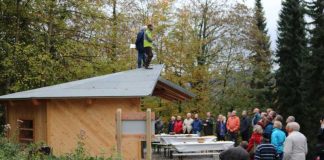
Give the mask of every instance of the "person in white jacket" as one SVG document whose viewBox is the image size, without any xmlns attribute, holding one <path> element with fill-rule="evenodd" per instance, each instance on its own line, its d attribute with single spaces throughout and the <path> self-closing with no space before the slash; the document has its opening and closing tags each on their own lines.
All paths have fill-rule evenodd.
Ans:
<svg viewBox="0 0 324 160">
<path fill-rule="evenodd" d="M 187 113 L 187 117 L 186 118 L 183 122 L 183 133 L 186 134 L 191 134 L 192 130 L 192 126 L 193 120 L 191 117 L 191 113 Z"/>
<path fill-rule="evenodd" d="M 288 132 L 288 136 L 285 141 L 284 146 L 284 153 L 283 160 L 306 160 L 306 155 L 308 151 L 307 144 L 307 140 L 305 136 L 301 133 L 299 132 L 300 128 L 300 125 L 296 122 L 289 122 L 286 127 L 286 131 Z"/>
</svg>

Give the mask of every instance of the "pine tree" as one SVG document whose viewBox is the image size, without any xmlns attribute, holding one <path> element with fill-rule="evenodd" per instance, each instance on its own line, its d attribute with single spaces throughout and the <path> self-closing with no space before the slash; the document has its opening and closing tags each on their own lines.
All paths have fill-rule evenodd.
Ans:
<svg viewBox="0 0 324 160">
<path fill-rule="evenodd" d="M 305 117 L 309 116 L 304 111 L 305 104 L 305 100 L 303 88 L 302 84 L 304 83 L 303 74 L 304 76 L 304 60 L 307 56 L 307 43 L 305 30 L 305 26 L 304 15 L 305 9 L 302 7 L 301 0 L 287 0 L 282 2 L 282 8 L 278 25 L 277 55 L 278 60 L 279 68 L 276 74 L 277 96 L 277 105 L 281 113 L 285 116 L 292 115 L 296 116 L 297 120 L 301 120 L 299 122 Z"/>
<path fill-rule="evenodd" d="M 268 85 L 271 67 L 271 55 L 272 53 L 270 49 L 270 39 L 268 35 L 267 36 L 266 21 L 262 5 L 260 0 L 256 0 L 255 4 L 255 8 L 253 26 L 250 31 L 251 40 L 251 44 L 250 49 L 253 52 L 251 57 L 251 61 L 253 65 L 252 68 L 253 74 L 251 82 L 251 87 L 256 95 L 256 98 L 259 104 L 259 105 L 263 106 L 271 102 L 270 91 Z"/>
<path fill-rule="evenodd" d="M 311 47 L 311 51 L 310 64 L 312 65 L 310 70 L 311 76 L 310 80 L 311 82 L 311 89 L 310 94 L 313 100 L 312 105 L 314 105 L 314 107 L 320 109 L 324 107 L 319 107 L 324 104 L 324 100 L 320 101 L 322 100 L 320 99 L 324 97 L 324 14 L 323 16 L 324 10 L 324 0 L 315 0 L 310 8 L 311 10 L 310 15 L 313 19 L 314 20 L 312 24 L 313 24 L 315 29 L 311 30 L 311 37 L 312 37 L 310 41 Z"/>
<path fill-rule="evenodd" d="M 256 0 L 255 5 L 255 17 L 257 26 L 260 31 L 261 31 L 266 35 L 267 35 L 266 22 L 266 20 L 264 16 L 263 6 L 262 5 L 261 0 Z M 269 41 L 266 45 L 265 43 L 265 47 L 268 47 L 264 49 L 269 49 Z"/>
<path fill-rule="evenodd" d="M 306 90 L 307 95 L 306 99 L 309 103 L 309 107 L 307 109 L 309 115 L 311 115 L 307 121 L 309 121 L 308 125 L 306 129 L 310 138 L 307 140 L 312 144 L 316 143 L 317 140 L 312 134 L 316 133 L 319 126 L 318 121 L 321 117 L 324 112 L 324 106 L 323 108 L 324 102 L 324 13 L 324 0 L 315 0 L 308 6 L 308 12 L 313 21 L 312 20 L 311 24 L 313 28 L 310 32 L 311 37 L 310 40 L 310 56 L 308 61 L 307 70 L 307 85 Z M 310 146 L 315 146 L 314 144 Z"/>
</svg>

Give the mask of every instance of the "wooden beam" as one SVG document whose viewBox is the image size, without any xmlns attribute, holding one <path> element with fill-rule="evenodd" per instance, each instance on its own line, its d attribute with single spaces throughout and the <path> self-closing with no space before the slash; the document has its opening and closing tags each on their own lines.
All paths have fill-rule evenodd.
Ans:
<svg viewBox="0 0 324 160">
<path fill-rule="evenodd" d="M 121 114 L 122 116 L 122 111 L 119 107 L 119 109 L 117 109 L 116 114 L 116 137 L 117 147 L 117 151 L 118 155 L 122 157 L 122 146 L 121 148 L 122 144 L 122 121 L 120 120 L 122 120 L 121 116 L 122 118 Z"/>
<path fill-rule="evenodd" d="M 144 134 L 124 134 L 123 133 L 122 138 L 134 138 L 140 140 L 145 141 L 146 137 L 146 135 Z M 155 135 L 150 136 L 153 138 L 151 139 L 155 138 Z"/>
<path fill-rule="evenodd" d="M 185 94 L 184 93 L 173 88 L 161 82 L 158 82 L 157 85 L 157 87 L 160 87 L 168 91 L 173 92 L 178 95 L 184 97 L 186 98 L 184 99 L 191 99 L 191 97 L 189 95 Z"/>
<path fill-rule="evenodd" d="M 177 94 L 172 94 L 172 92 L 170 92 L 158 90 L 159 91 L 154 91 L 153 94 L 154 96 L 158 96 L 165 99 L 172 101 L 180 101 L 178 100 L 182 101 L 186 100 L 186 98 L 176 95 Z"/>
<path fill-rule="evenodd" d="M 152 140 L 152 128 L 151 113 L 151 109 L 147 109 L 146 114 L 146 160 L 152 160 L 152 148 L 151 144 Z"/>
<path fill-rule="evenodd" d="M 169 93 L 173 93 L 173 94 L 178 96 L 179 97 L 183 97 L 181 98 L 185 100 L 187 99 L 191 99 L 191 98 L 190 96 L 179 91 L 173 88 L 172 88 L 169 86 L 163 83 L 159 82 L 158 83 L 156 86 L 156 88 L 161 88 L 167 92 Z"/>
<path fill-rule="evenodd" d="M 175 100 L 171 98 L 162 94 L 153 94 L 153 96 L 156 96 L 161 98 L 164 99 L 171 101 L 173 101 Z"/>
</svg>

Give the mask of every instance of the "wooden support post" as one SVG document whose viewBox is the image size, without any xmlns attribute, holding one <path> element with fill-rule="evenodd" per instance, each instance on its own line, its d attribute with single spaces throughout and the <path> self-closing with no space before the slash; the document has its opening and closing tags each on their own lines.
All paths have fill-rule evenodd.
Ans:
<svg viewBox="0 0 324 160">
<path fill-rule="evenodd" d="M 147 109 L 146 116 L 146 160 L 151 160 L 152 158 L 152 149 L 151 145 L 152 137 L 152 126 L 151 113 L 151 109 Z"/>
<path fill-rule="evenodd" d="M 122 115 L 122 111 L 121 109 L 117 109 L 116 114 L 116 137 L 117 147 L 117 151 L 118 155 L 122 157 L 122 146 L 121 148 L 122 144 L 122 123 L 121 119 Z"/>
</svg>

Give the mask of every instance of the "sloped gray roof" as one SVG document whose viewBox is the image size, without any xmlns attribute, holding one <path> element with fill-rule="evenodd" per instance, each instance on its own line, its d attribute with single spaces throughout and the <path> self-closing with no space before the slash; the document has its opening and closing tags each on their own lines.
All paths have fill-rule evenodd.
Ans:
<svg viewBox="0 0 324 160">
<path fill-rule="evenodd" d="M 82 98 L 103 98 L 134 97 L 141 97 L 148 96 L 152 95 L 155 87 L 158 81 L 165 83 L 171 87 L 191 97 L 194 95 L 177 85 L 160 77 L 161 72 L 163 68 L 163 65 L 154 65 L 152 70 L 141 69 L 137 69 L 115 73 L 81 80 L 40 88 L 11 94 L 0 96 L 0 100 L 7 100 L 30 99 L 59 99 Z"/>
</svg>

